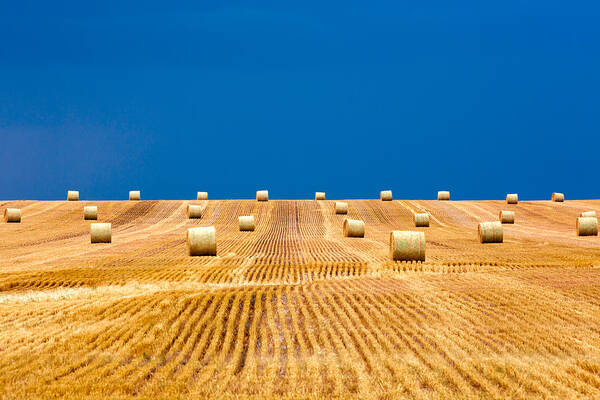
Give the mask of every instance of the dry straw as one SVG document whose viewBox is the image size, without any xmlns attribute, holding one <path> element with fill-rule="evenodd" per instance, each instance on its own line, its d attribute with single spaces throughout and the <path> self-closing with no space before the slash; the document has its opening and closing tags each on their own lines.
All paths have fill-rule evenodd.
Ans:
<svg viewBox="0 0 600 400">
<path fill-rule="evenodd" d="M 343 233 L 345 237 L 364 237 L 365 231 L 365 225 L 363 221 L 350 219 L 345 219 L 343 225 Z"/>
<path fill-rule="evenodd" d="M 315 200 L 324 200 L 326 199 L 326 195 L 325 192 L 315 192 Z"/>
<path fill-rule="evenodd" d="M 140 191 L 130 191 L 129 194 L 129 200 L 134 201 L 138 201 L 142 198 L 141 197 Z"/>
<path fill-rule="evenodd" d="M 390 257 L 395 261 L 425 261 L 425 237 L 424 232 L 408 231 L 392 231 L 390 234 Z"/>
<path fill-rule="evenodd" d="M 72 190 L 68 191 L 67 198 L 68 201 L 78 201 L 79 199 L 79 191 L 70 191 Z"/>
<path fill-rule="evenodd" d="M 598 236 L 598 221 L 596 217 L 578 217 L 576 222 L 577 236 Z"/>
<path fill-rule="evenodd" d="M 20 223 L 21 221 L 21 210 L 16 208 L 6 208 L 4 211 L 4 221 L 8 223 Z"/>
<path fill-rule="evenodd" d="M 429 214 L 427 213 L 414 213 L 414 218 L 415 226 L 418 227 L 429 227 Z"/>
<path fill-rule="evenodd" d="M 448 191 L 438 191 L 438 200 L 450 200 L 450 192 Z"/>
<path fill-rule="evenodd" d="M 335 204 L 335 214 L 347 214 L 348 212 L 348 203 L 344 202 L 340 202 L 336 201 Z"/>
<path fill-rule="evenodd" d="M 188 219 L 197 219 L 202 217 L 203 208 L 199 205 L 196 205 L 188 204 L 187 209 L 187 215 Z"/>
<path fill-rule="evenodd" d="M 597 217 L 596 211 L 587 211 L 585 212 L 581 212 L 580 217 Z"/>
<path fill-rule="evenodd" d="M 216 256 L 217 251 L 216 236 L 216 229 L 212 226 L 207 227 L 200 227 L 187 229 L 187 242 L 188 254 L 191 256 Z"/>
<path fill-rule="evenodd" d="M 512 194 L 507 194 L 506 197 L 506 203 L 509 204 L 518 204 L 518 194 L 514 193 Z"/>
<path fill-rule="evenodd" d="M 564 202 L 564 195 L 563 193 L 553 192 L 552 195 L 552 201 L 555 202 Z"/>
<path fill-rule="evenodd" d="M 254 231 L 255 229 L 255 221 L 254 216 L 239 216 L 238 218 L 239 226 L 239 230 L 242 231 Z"/>
<path fill-rule="evenodd" d="M 500 221 L 494 221 L 492 222 L 483 222 L 479 223 L 478 229 L 478 233 L 479 239 L 481 243 L 503 243 L 503 229 L 502 225 Z"/>
<path fill-rule="evenodd" d="M 499 212 L 499 221 L 503 224 L 514 224 L 515 216 L 515 212 L 513 211 L 509 211 L 503 210 Z"/>
<path fill-rule="evenodd" d="M 111 223 L 91 223 L 90 229 L 91 243 L 111 243 L 111 239 L 112 235 L 111 230 Z"/>
<path fill-rule="evenodd" d="M 197 192 L 197 200 L 208 200 L 208 193 L 206 192 Z"/>
<path fill-rule="evenodd" d="M 256 200 L 259 201 L 268 201 L 269 199 L 268 190 L 260 190 L 256 192 Z"/>
<path fill-rule="evenodd" d="M 390 190 L 385 190 L 380 192 L 380 200 L 383 201 L 392 201 L 393 197 L 392 196 L 392 191 Z"/>
<path fill-rule="evenodd" d="M 98 218 L 98 207 L 96 206 L 85 206 L 84 209 L 84 220 L 97 220 Z"/>
</svg>

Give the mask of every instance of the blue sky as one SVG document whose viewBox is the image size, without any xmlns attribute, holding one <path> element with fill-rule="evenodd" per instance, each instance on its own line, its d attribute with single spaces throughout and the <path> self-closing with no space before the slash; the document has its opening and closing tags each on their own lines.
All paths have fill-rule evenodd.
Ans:
<svg viewBox="0 0 600 400">
<path fill-rule="evenodd" d="M 140 189 L 144 199 L 193 199 L 197 191 L 208 191 L 210 198 L 253 198 L 257 189 L 269 188 L 271 198 L 312 198 L 315 191 L 326 191 L 329 198 L 374 198 L 381 190 L 391 188 L 396 198 L 429 199 L 442 189 L 450 189 L 454 199 L 499 199 L 509 192 L 518 192 L 521 199 L 547 199 L 553 191 L 563 191 L 568 198 L 599 198 L 597 157 L 600 101 L 600 3 L 594 2 L 535 1 L 461 2 L 433 1 L 409 2 L 253 2 L 159 2 L 100 2 L 18 2 L 2 5 L 0 29 L 0 199 L 65 199 L 67 189 L 80 189 L 82 199 L 126 199 L 129 189 Z"/>
</svg>

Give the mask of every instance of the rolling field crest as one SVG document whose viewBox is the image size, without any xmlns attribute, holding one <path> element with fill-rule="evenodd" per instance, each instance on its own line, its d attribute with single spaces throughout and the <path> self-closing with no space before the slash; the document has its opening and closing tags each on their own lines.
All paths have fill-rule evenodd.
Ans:
<svg viewBox="0 0 600 400">
<path fill-rule="evenodd" d="M 332 200 L 202 200 L 194 201 L 141 201 L 1 202 L 0 208 L 14 207 L 23 210 L 20 224 L 0 224 L 0 398 L 59 398 L 68 394 L 83 398 L 200 398 L 217 394 L 225 398 L 457 398 L 600 398 L 600 241 L 597 236 L 577 237 L 574 222 L 583 210 L 600 212 L 600 201 L 520 201 L 516 204 L 494 201 L 348 200 L 348 214 L 335 214 Z M 389 256 L 389 236 L 392 229 L 425 232 L 427 261 L 392 261 Z M 188 228 L 212 226 L 216 229 L 217 255 L 213 257 L 188 257 L 185 234 Z M 515 211 L 515 224 L 503 224 L 504 242 L 480 244 L 477 228 L 479 222 L 497 220 L 500 209 Z M 112 243 L 90 244 L 90 222 L 83 219 L 83 206 L 98 206 L 98 222 L 112 224 Z M 364 237 L 343 237 L 343 220 L 349 218 L 365 222 Z M 239 231 L 238 216 L 254 216 L 254 231 Z M 202 205 L 202 218 L 188 219 L 185 212 L 189 203 Z M 429 215 L 429 227 L 415 227 L 414 213 L 424 211 Z"/>
</svg>

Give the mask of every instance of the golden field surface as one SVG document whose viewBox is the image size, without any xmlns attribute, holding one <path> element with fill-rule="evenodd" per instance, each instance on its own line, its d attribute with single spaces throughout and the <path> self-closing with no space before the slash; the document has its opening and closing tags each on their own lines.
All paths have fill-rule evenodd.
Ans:
<svg viewBox="0 0 600 400">
<path fill-rule="evenodd" d="M 576 237 L 575 220 L 581 211 L 600 210 L 600 200 L 555 202 L 526 200 L 510 206 L 501 201 L 409 201 L 349 200 L 348 216 L 333 214 L 333 201 L 295 201 L 214 200 L 208 201 L 0 202 L 0 214 L 7 207 L 22 208 L 21 224 L 0 223 L 0 399 L 62 398 L 309 398 L 410 399 L 529 398 L 600 398 L 600 237 Z M 426 263 L 392 262 L 389 257 L 389 233 L 393 230 L 424 230 L 427 242 Z M 215 225 L 218 245 L 217 257 L 187 257 L 186 228 Z M 516 224 L 504 226 L 504 243 L 480 244 L 477 235 L 477 222 L 498 220 L 499 210 L 515 210 Z M 112 222 L 112 244 L 90 244 L 90 221 L 83 221 L 83 206 L 98 205 L 100 222 Z M 365 238 L 343 238 L 342 223 L 345 217 L 365 221 Z M 423 208 L 431 215 L 429 228 L 414 228 L 412 213 Z M 255 232 L 238 232 L 239 215 L 255 215 Z M 205 208 L 202 220 L 187 220 L 186 204 L 202 204 Z"/>
</svg>

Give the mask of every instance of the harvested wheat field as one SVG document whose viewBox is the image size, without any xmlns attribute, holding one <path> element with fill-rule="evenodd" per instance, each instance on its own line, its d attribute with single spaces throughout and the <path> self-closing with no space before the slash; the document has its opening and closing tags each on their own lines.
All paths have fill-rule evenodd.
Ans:
<svg viewBox="0 0 600 400">
<path fill-rule="evenodd" d="M 576 235 L 576 219 L 583 211 L 600 211 L 600 200 L 552 202 L 458 201 L 383 201 L 378 200 L 348 200 L 348 214 L 336 214 L 333 200 L 312 201 L 250 200 L 59 202 L 10 201 L 0 203 L 0 214 L 6 208 L 21 209 L 21 223 L 0 223 L 0 397 L 4 399 L 45 398 L 299 398 L 421 399 L 508 398 L 600 398 L 600 237 Z M 389 242 L 391 230 L 425 231 L 426 262 L 395 262 L 390 259 Z M 189 257 L 185 235 L 189 227 L 215 226 L 218 256 Z M 503 224 L 503 243 L 479 243 L 478 222 L 497 221 L 500 210 L 515 211 L 515 224 Z M 98 206 L 98 223 L 111 223 L 112 243 L 90 244 L 90 222 L 83 218 L 84 206 Z M 343 237 L 343 222 L 346 218 L 365 221 L 364 237 Z M 238 216 L 255 216 L 255 231 L 239 231 Z M 187 204 L 202 204 L 201 219 L 187 219 Z M 415 211 L 429 213 L 429 227 L 415 227 Z"/>
</svg>

